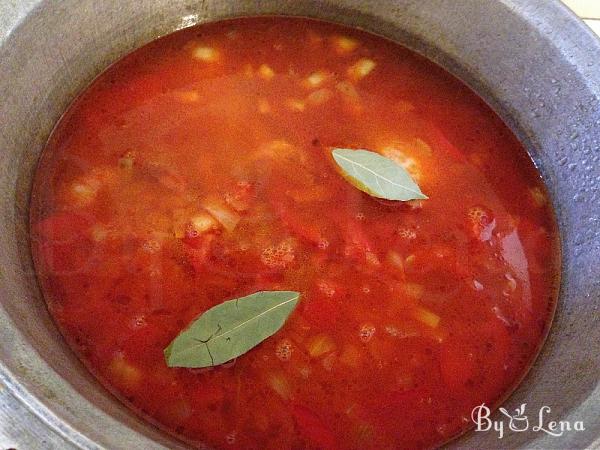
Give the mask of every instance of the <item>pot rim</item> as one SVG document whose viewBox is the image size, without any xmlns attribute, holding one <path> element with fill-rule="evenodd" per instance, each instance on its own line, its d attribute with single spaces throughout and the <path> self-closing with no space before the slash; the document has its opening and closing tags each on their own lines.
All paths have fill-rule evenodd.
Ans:
<svg viewBox="0 0 600 450">
<path fill-rule="evenodd" d="M 593 32 L 564 5 L 557 0 L 553 0 L 544 6 L 545 23 L 561 23 L 566 25 L 565 30 L 549 41 L 563 53 L 572 53 L 571 57 L 567 59 L 585 83 L 591 93 L 600 99 L 600 76 L 593 77 L 589 75 L 590 70 L 597 62 L 593 55 L 600 55 L 600 42 Z M 17 398 L 50 427 L 74 445 L 83 448 L 98 448 L 99 445 L 72 426 L 56 411 L 32 392 L 30 380 L 24 379 L 0 359 L 0 380 L 8 389 Z M 0 36 L 0 55 L 4 46 L 8 46 L 24 24 L 41 11 L 47 2 L 37 0 L 28 0 L 19 5 L 0 5 L 0 17 L 8 17 L 7 24 L 0 32 L 9 30 Z M 533 28 L 538 29 L 534 8 L 528 8 L 526 0 L 501 0 L 502 4 L 518 12 L 521 19 Z M 4 308 L 0 308 L 0 322 L 11 326 L 10 334 L 13 339 L 27 342 L 27 337 L 18 327 Z M 537 137 L 530 135 L 522 129 L 519 123 L 508 120 L 509 124 L 522 140 L 531 144 L 527 147 L 537 147 Z M 517 116 L 491 94 L 485 97 L 491 106 L 505 118 Z M 465 76 L 464 67 L 453 67 L 449 55 L 440 53 L 436 61 L 454 74 L 461 73 Z M 478 84 L 477 77 L 471 77 L 469 85 L 481 95 L 489 90 L 482 84 Z M 600 438 L 596 437 L 590 444 L 592 448 L 600 448 Z M 425 43 L 421 49 L 408 46 L 422 54 L 427 52 Z M 577 43 L 585 44 L 578 48 Z M 353 21 L 348 16 L 346 20 Z M 390 37 L 381 32 L 384 37 Z M 426 55 L 430 60 L 431 55 Z"/>
</svg>

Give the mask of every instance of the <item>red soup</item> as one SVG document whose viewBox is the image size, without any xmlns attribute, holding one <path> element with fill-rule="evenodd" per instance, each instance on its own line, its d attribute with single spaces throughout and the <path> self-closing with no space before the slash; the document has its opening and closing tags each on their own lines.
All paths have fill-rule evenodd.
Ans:
<svg viewBox="0 0 600 450">
<path fill-rule="evenodd" d="M 552 318 L 558 274 L 557 230 L 543 184 L 526 152 L 506 126 L 475 94 L 439 67 L 395 44 L 360 31 L 304 19 L 260 18 L 234 20 L 187 29 L 160 39 L 132 53 L 105 71 L 74 103 L 58 125 L 45 149 L 35 179 L 31 207 L 32 247 L 39 280 L 50 311 L 71 346 L 100 381 L 131 408 L 155 424 L 195 445 L 237 449 L 383 449 L 434 447 L 469 428 L 472 407 L 482 404 L 497 405 L 524 375 L 540 346 Z M 275 334 L 227 364 L 201 368 L 168 367 L 163 349 L 198 316 L 222 302 L 260 291 L 299 291 L 298 305 Z M 360 191 L 343 177 L 331 154 L 334 147 L 371 150 L 402 167 L 429 198 L 404 202 L 379 199 Z"/>
</svg>

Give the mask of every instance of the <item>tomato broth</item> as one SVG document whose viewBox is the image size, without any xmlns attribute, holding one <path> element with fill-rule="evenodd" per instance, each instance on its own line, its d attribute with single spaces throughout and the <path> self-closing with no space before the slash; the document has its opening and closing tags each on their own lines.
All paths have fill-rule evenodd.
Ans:
<svg viewBox="0 0 600 450">
<path fill-rule="evenodd" d="M 397 44 L 363 32 L 307 19 L 245 18 L 194 27 L 163 37 L 130 54 L 102 73 L 68 110 L 49 140 L 35 176 L 31 205 L 32 248 L 37 273 L 48 308 L 70 345 L 96 377 L 126 404 L 153 423 L 195 445 L 238 449 L 370 449 L 425 448 L 437 446 L 470 427 L 472 407 L 483 403 L 496 406 L 525 374 L 545 337 L 552 316 L 558 280 L 557 231 L 544 185 L 520 142 L 480 98 L 441 68 Z M 292 290 L 301 293 L 299 304 L 280 331 L 238 358 L 221 366 L 198 369 L 168 367 L 162 350 L 201 313 L 224 301 L 264 290 Z M 333 147 L 373 150 L 403 166 L 429 198 L 404 202 L 380 200 L 358 190 L 341 176 L 330 154 Z"/>
</svg>

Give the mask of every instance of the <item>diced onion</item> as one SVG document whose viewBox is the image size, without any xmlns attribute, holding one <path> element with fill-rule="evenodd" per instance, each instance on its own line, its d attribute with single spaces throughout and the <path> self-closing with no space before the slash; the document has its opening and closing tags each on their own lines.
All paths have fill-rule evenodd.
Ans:
<svg viewBox="0 0 600 450">
<path fill-rule="evenodd" d="M 349 67 L 348 72 L 347 71 L 349 77 L 354 80 L 357 81 L 365 77 L 375 68 L 376 64 L 373 60 L 366 58 L 360 58 L 356 63 Z"/>
<path fill-rule="evenodd" d="M 219 224 L 212 215 L 205 213 L 201 213 L 192 217 L 190 221 L 190 225 L 192 230 L 196 233 L 200 234 L 210 230 L 218 228 Z"/>
<path fill-rule="evenodd" d="M 173 92 L 174 98 L 181 103 L 194 103 L 199 101 L 200 96 L 198 92 L 194 90 L 184 90 L 178 91 Z"/>
<path fill-rule="evenodd" d="M 140 370 L 125 360 L 124 355 L 120 353 L 117 353 L 110 363 L 108 368 L 109 372 L 115 381 L 122 386 L 129 389 L 132 389 L 138 386 L 142 378 L 142 375 Z"/>
<path fill-rule="evenodd" d="M 258 69 L 258 73 L 260 77 L 266 80 L 270 80 L 275 76 L 275 72 L 274 71 L 271 67 L 266 64 L 261 64 Z"/>
<path fill-rule="evenodd" d="M 403 289 L 407 296 L 414 299 L 419 299 L 423 297 L 424 291 L 425 290 L 423 285 L 415 283 L 408 282 L 403 285 Z"/>
<path fill-rule="evenodd" d="M 341 36 L 337 35 L 332 38 L 332 43 L 335 50 L 338 54 L 344 54 L 349 53 L 356 49 L 358 45 L 358 41 L 355 40 L 346 36 Z"/>
<path fill-rule="evenodd" d="M 269 385 L 281 398 L 285 400 L 289 399 L 291 392 L 291 388 L 288 381 L 283 374 L 279 373 L 274 373 L 268 376 L 268 381 Z"/>
<path fill-rule="evenodd" d="M 530 189 L 530 194 L 533 201 L 535 205 L 536 206 L 540 208 L 544 206 L 546 203 L 546 197 L 542 191 L 539 187 L 535 187 Z"/>
<path fill-rule="evenodd" d="M 319 87 L 327 80 L 331 77 L 331 74 L 324 71 L 316 71 L 311 74 L 304 80 L 303 84 L 308 88 L 315 88 Z"/>
<path fill-rule="evenodd" d="M 404 273 L 404 260 L 401 255 L 397 252 L 393 250 L 391 250 L 387 252 L 386 257 L 386 262 L 391 266 L 397 269 L 403 273 Z"/>
<path fill-rule="evenodd" d="M 314 336 L 308 341 L 307 348 L 309 355 L 313 358 L 317 358 L 327 353 L 334 351 L 336 348 L 335 342 L 328 335 L 321 334 Z"/>
<path fill-rule="evenodd" d="M 95 180 L 90 180 L 90 182 L 76 182 L 71 186 L 71 190 L 74 200 L 80 205 L 86 205 L 92 202 L 95 198 L 99 187 Z"/>
<path fill-rule="evenodd" d="M 422 307 L 416 307 L 413 311 L 412 315 L 414 319 L 430 327 L 430 328 L 434 328 L 438 327 L 440 321 L 440 317 L 431 311 Z"/>
<path fill-rule="evenodd" d="M 288 99 L 286 102 L 287 107 L 291 110 L 297 112 L 301 112 L 305 110 L 305 102 L 301 100 L 291 98 L 293 99 Z"/>
<path fill-rule="evenodd" d="M 241 218 L 240 215 L 222 203 L 216 200 L 207 200 L 202 205 L 213 217 L 218 220 L 228 232 L 232 232 L 236 227 L 238 223 Z"/>
<path fill-rule="evenodd" d="M 219 53 L 216 49 L 209 47 L 204 46 L 200 46 L 195 49 L 193 53 L 193 57 L 198 60 L 206 62 L 213 62 L 219 59 Z"/>
<path fill-rule="evenodd" d="M 358 367 L 360 363 L 360 353 L 359 349 L 355 346 L 351 344 L 345 345 L 339 358 L 339 362 L 349 367 L 354 368 Z"/>
</svg>

